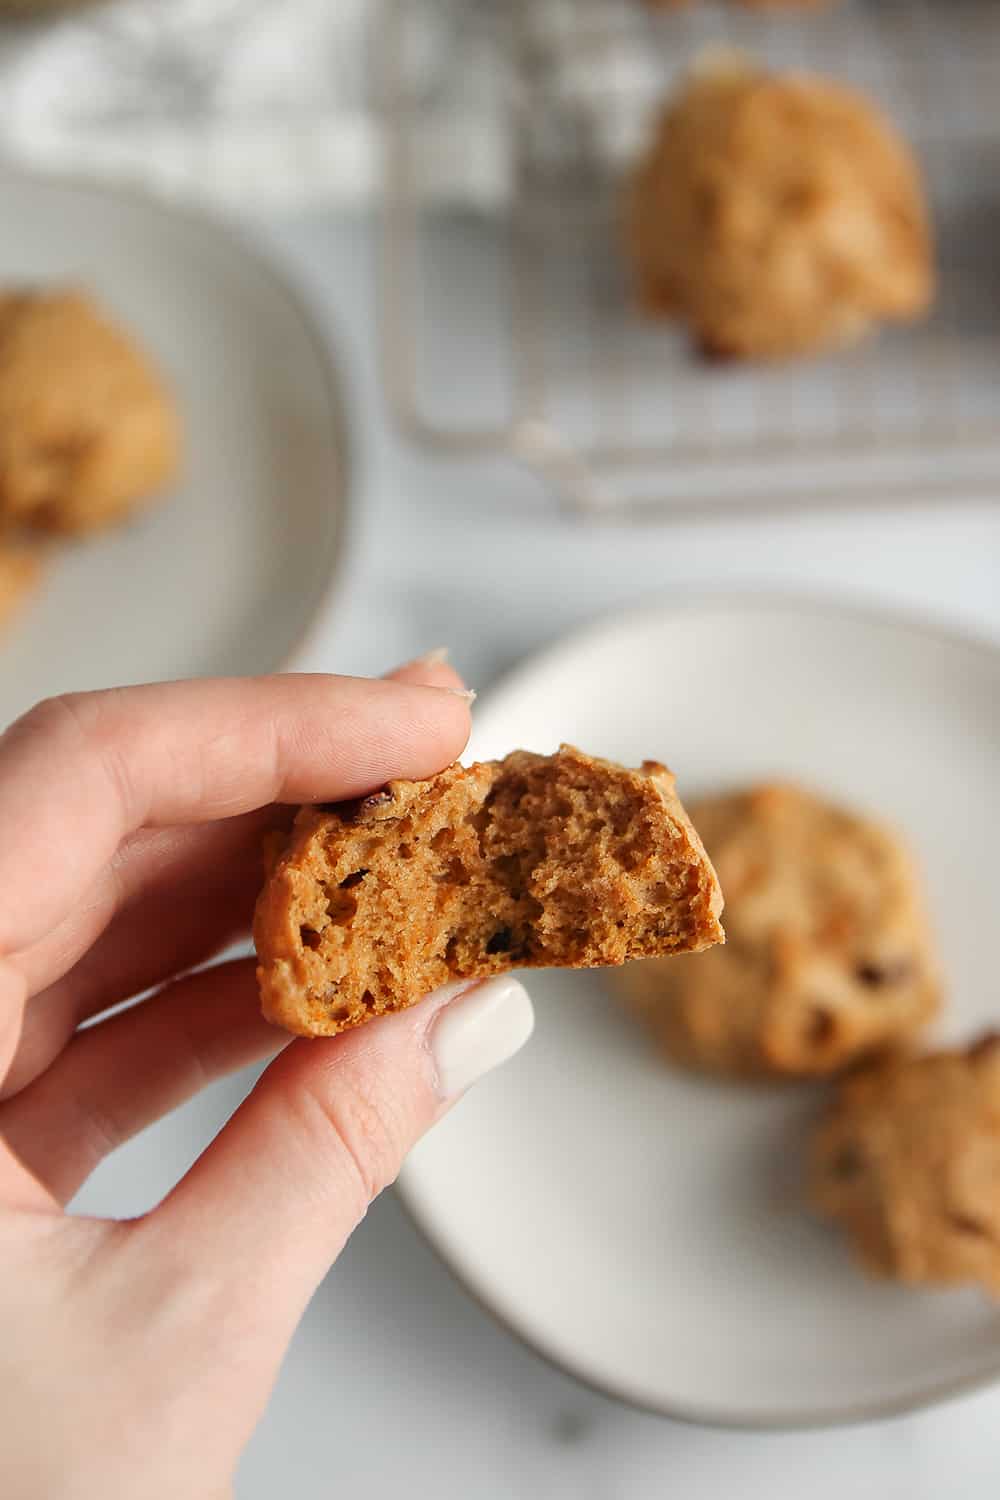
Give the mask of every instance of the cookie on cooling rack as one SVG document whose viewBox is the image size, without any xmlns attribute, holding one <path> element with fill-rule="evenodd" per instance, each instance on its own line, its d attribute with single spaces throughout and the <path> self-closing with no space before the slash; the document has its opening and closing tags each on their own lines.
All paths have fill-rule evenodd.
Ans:
<svg viewBox="0 0 1000 1500">
<path fill-rule="evenodd" d="M 725 898 L 726 945 L 696 957 L 681 956 L 665 964 L 652 959 L 627 965 L 616 978 L 627 1008 L 639 1016 L 664 1054 L 689 1066 L 738 1075 L 824 1075 L 913 1035 L 938 1009 L 940 984 L 912 857 L 892 832 L 793 785 L 773 784 L 708 799 L 691 807 L 691 815 L 718 873 Z"/>
<path fill-rule="evenodd" d="M 925 313 L 932 299 L 934 276 L 929 220 L 920 173 L 909 148 L 879 111 L 863 96 L 839 84 L 803 73 L 769 74 L 733 53 L 706 56 L 664 111 L 627 191 L 627 242 L 640 303 L 648 313 L 683 320 L 701 351 L 713 357 L 783 357 L 853 342 L 882 321 L 911 321 Z"/>
<path fill-rule="evenodd" d="M 864 1069 L 842 1081 L 812 1144 L 811 1197 L 818 1212 L 843 1226 L 863 1263 L 874 1271 L 912 1283 L 980 1283 L 1000 1296 L 1000 1035 L 987 1035 L 963 1051 L 943 1051 L 916 1058 L 897 1058 Z"/>
</svg>

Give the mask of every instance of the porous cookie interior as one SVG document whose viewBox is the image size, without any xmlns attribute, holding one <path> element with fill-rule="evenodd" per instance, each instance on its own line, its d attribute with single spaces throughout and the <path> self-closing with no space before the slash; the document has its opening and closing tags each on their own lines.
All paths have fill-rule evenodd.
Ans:
<svg viewBox="0 0 1000 1500">
<path fill-rule="evenodd" d="M 284 977 L 278 962 L 274 983 L 305 981 L 314 1024 L 325 1018 L 336 1030 L 411 1002 L 455 977 L 481 977 L 517 966 L 586 966 L 621 962 L 630 957 L 701 946 L 718 939 L 714 878 L 683 814 L 674 825 L 654 774 L 639 775 L 566 750 L 553 758 L 517 752 L 502 763 L 443 773 L 443 790 L 422 794 L 419 785 L 404 784 L 368 799 L 353 828 L 343 808 L 325 831 L 319 814 L 303 870 L 287 872 L 293 883 L 291 942 L 299 949 Z M 658 767 L 670 797 L 670 775 Z"/>
</svg>

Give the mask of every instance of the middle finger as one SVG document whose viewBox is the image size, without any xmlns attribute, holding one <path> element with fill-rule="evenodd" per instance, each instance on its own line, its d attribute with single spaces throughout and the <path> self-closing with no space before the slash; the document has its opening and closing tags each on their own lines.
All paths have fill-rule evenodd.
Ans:
<svg viewBox="0 0 1000 1500">
<path fill-rule="evenodd" d="M 199 965 L 248 932 L 255 899 L 262 879 L 261 840 L 266 831 L 288 822 L 292 810 L 275 807 L 207 827 L 151 832 L 137 837 L 85 909 L 14 961 L 26 976 L 31 997 L 26 1008 L 20 1040 L 8 1073 L 0 1085 L 0 1100 L 26 1087 L 56 1057 L 80 1023 L 180 972 Z"/>
</svg>

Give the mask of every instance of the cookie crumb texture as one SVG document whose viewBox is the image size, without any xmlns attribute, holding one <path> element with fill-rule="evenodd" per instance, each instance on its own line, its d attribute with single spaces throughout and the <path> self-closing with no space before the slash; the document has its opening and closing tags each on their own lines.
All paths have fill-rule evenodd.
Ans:
<svg viewBox="0 0 1000 1500">
<path fill-rule="evenodd" d="M 922 1057 L 893 1059 L 845 1078 L 813 1141 L 810 1192 L 816 1210 L 845 1229 L 863 1263 L 872 1271 L 910 1283 L 978 1283 L 1000 1297 L 1000 1035 L 987 1035 L 963 1051 L 943 1051 Z"/>
<path fill-rule="evenodd" d="M 697 950 L 722 940 L 720 885 L 675 791 L 673 776 L 653 761 L 634 772 L 564 746 L 552 757 L 517 750 L 502 761 L 452 767 L 426 782 L 396 782 L 357 803 L 299 811 L 287 847 L 276 858 L 258 903 L 254 927 L 263 1013 L 299 1035 L 330 1035 L 414 1003 L 452 979 L 485 977 L 517 967 L 586 967 L 621 963 L 631 957 Z"/>
<path fill-rule="evenodd" d="M 141 350 L 80 291 L 9 292 L 0 296 L 0 525 L 71 534 L 86 533 L 122 519 L 173 481 L 179 469 L 180 433 L 177 413 L 161 378 Z"/>
<path fill-rule="evenodd" d="M 657 1046 L 672 1060 L 723 1074 L 804 1076 L 829 1074 L 912 1035 L 934 1015 L 940 1003 L 940 983 L 914 861 L 895 833 L 792 785 L 776 783 L 715 797 L 692 806 L 692 813 L 726 894 L 726 946 L 696 959 L 683 957 L 668 965 L 650 961 L 627 966 L 617 980 L 626 1005 L 646 1024 Z"/>
<path fill-rule="evenodd" d="M 880 321 L 912 321 L 926 312 L 934 292 L 931 235 L 921 177 L 914 156 L 886 118 L 864 97 L 838 84 L 806 74 L 769 74 L 733 54 L 713 55 L 694 70 L 679 95 L 668 103 L 629 189 L 626 232 L 640 301 L 647 313 L 686 321 L 701 352 L 712 358 L 783 357 L 854 342 Z"/>
</svg>

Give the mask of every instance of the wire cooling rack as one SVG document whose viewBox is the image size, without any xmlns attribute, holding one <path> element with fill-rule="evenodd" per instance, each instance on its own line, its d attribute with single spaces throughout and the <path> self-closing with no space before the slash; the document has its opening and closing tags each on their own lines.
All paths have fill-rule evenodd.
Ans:
<svg viewBox="0 0 1000 1500">
<path fill-rule="evenodd" d="M 537 470 L 563 504 L 590 515 L 709 514 L 933 498 L 1000 495 L 1000 5 L 994 0 L 841 0 L 823 11 L 767 12 L 695 0 L 687 9 L 658 11 L 635 0 L 439 0 L 449 45 L 435 75 L 413 71 L 409 0 L 385 0 L 379 49 L 387 132 L 383 294 L 384 367 L 389 397 L 402 425 L 425 443 L 452 452 L 507 451 Z M 646 320 L 634 307 L 620 245 L 621 183 L 666 92 L 700 51 L 723 42 L 777 67 L 805 67 L 854 84 L 878 101 L 907 135 L 924 165 L 936 230 L 939 289 L 932 316 L 916 327 L 886 330 L 857 348 L 781 365 L 710 365 L 693 354 L 682 330 Z M 442 200 L 436 190 L 443 150 L 476 154 L 479 212 Z M 456 113 L 454 81 L 464 84 L 465 105 Z"/>
</svg>

